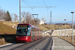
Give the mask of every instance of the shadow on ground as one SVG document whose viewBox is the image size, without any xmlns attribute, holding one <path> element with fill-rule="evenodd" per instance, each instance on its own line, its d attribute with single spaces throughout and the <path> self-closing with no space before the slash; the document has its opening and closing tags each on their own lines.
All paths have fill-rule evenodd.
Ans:
<svg viewBox="0 0 75 50">
<path fill-rule="evenodd" d="M 0 35 L 0 39 L 3 38 L 5 42 L 10 43 L 16 42 L 16 35 L 15 34 L 11 35 L 8 34 L 4 35 Z"/>
</svg>

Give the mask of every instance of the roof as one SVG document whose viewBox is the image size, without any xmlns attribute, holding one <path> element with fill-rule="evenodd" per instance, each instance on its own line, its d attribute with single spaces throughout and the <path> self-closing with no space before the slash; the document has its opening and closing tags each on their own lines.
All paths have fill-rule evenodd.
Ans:
<svg viewBox="0 0 75 50">
<path fill-rule="evenodd" d="M 20 25 L 29 25 L 34 28 L 41 29 L 31 24 L 25 23 L 23 24 L 17 24 Z"/>
</svg>

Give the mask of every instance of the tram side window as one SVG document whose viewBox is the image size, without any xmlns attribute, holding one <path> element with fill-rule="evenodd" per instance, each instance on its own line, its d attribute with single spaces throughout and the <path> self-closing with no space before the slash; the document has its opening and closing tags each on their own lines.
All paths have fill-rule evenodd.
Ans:
<svg viewBox="0 0 75 50">
<path fill-rule="evenodd" d="M 31 28 L 29 26 L 27 36 L 31 36 L 30 35 Z"/>
<path fill-rule="evenodd" d="M 35 29 L 34 27 L 32 30 L 32 38 L 36 37 L 35 36 L 35 32 L 36 34 Z"/>
<path fill-rule="evenodd" d="M 39 37 L 41 33 L 39 29 Z"/>
<path fill-rule="evenodd" d="M 37 37 L 39 37 L 39 30 L 37 28 Z"/>
<path fill-rule="evenodd" d="M 42 31 L 40 31 L 40 36 L 42 36 Z"/>
</svg>

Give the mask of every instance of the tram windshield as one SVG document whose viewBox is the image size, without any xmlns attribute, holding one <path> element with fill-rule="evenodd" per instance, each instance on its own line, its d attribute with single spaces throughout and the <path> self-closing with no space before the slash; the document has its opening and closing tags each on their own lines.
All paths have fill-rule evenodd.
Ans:
<svg viewBox="0 0 75 50">
<path fill-rule="evenodd" d="M 30 35 L 30 32 L 29 27 L 19 27 L 18 25 L 16 34 L 19 36 L 25 36 Z"/>
</svg>

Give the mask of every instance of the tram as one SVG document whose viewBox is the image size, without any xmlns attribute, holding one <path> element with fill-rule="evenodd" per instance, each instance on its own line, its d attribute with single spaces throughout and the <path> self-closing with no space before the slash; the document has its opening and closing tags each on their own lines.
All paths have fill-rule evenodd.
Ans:
<svg viewBox="0 0 75 50">
<path fill-rule="evenodd" d="M 41 29 L 34 26 L 30 24 L 19 24 L 17 25 L 16 36 L 16 42 L 31 42 L 35 40 L 37 40 L 41 38 L 42 38 L 42 30 Z"/>
</svg>

